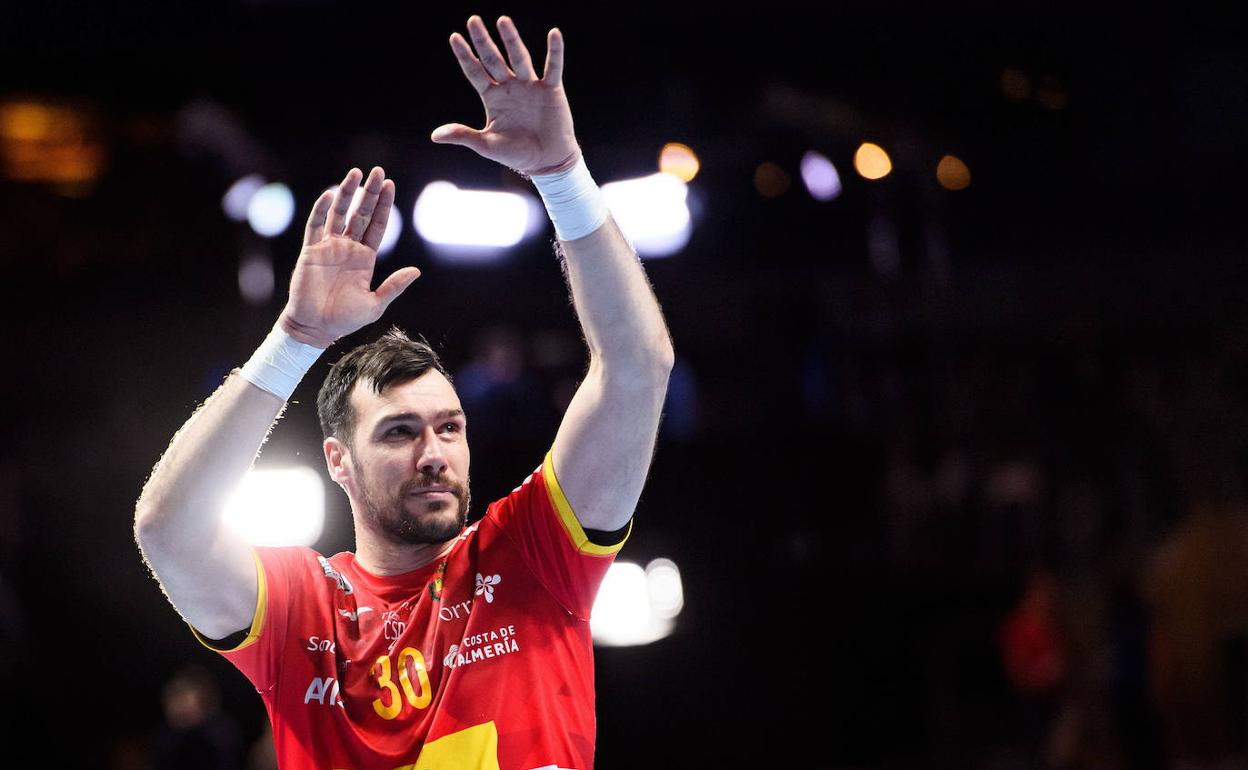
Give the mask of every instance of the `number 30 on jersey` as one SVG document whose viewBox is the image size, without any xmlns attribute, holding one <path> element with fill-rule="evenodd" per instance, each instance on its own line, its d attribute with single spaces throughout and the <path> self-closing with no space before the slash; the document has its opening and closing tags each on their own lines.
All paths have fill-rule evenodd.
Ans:
<svg viewBox="0 0 1248 770">
<path fill-rule="evenodd" d="M 385 720 L 394 720 L 401 712 L 404 700 L 410 706 L 417 709 L 427 708 L 431 701 L 432 694 L 425 661 L 420 651 L 406 646 L 397 656 L 398 684 L 393 681 L 391 659 L 389 655 L 380 656 L 372 668 L 372 673 L 383 692 L 372 703 L 375 712 Z M 413 686 L 409 668 L 414 668 L 418 688 Z"/>
</svg>

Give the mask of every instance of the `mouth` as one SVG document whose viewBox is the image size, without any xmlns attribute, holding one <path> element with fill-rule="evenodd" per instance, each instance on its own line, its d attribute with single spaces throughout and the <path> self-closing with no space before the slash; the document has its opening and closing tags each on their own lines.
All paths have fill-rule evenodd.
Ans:
<svg viewBox="0 0 1248 770">
<path fill-rule="evenodd" d="M 453 496 L 453 494 L 449 489 L 443 488 L 427 488 L 425 489 L 416 490 L 408 494 L 409 497 L 418 497 L 438 495 L 442 495 Z"/>
</svg>

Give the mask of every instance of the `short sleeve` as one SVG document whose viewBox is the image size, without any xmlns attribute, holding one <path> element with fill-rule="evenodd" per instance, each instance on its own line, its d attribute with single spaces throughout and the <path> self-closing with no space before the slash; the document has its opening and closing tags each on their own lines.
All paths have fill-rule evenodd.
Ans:
<svg viewBox="0 0 1248 770">
<path fill-rule="evenodd" d="M 565 497 L 554 471 L 552 453 L 548 452 L 541 466 L 507 497 L 492 504 L 486 514 L 520 549 L 525 561 L 565 610 L 583 620 L 588 620 L 598 589 L 611 563 L 631 532 L 631 521 L 615 544 L 599 544 L 590 539 Z"/>
<path fill-rule="evenodd" d="M 277 675 L 277 653 L 282 649 L 288 625 L 293 581 L 303 572 L 298 567 L 303 558 L 299 548 L 252 547 L 258 582 L 257 603 L 251 624 L 243 638 L 232 646 L 224 649 L 214 644 L 192 626 L 191 631 L 202 644 L 226 658 L 248 678 L 261 694 L 273 688 Z"/>
</svg>

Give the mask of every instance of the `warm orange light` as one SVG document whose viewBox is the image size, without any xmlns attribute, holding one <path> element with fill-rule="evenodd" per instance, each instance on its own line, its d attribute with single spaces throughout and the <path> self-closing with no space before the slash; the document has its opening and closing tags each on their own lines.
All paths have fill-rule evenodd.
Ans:
<svg viewBox="0 0 1248 770">
<path fill-rule="evenodd" d="M 679 143 L 668 143 L 662 148 L 659 158 L 659 170 L 677 177 L 687 183 L 693 180 L 700 170 L 700 161 L 692 149 L 686 145 Z"/>
<path fill-rule="evenodd" d="M 955 156 L 946 154 L 939 161 L 936 172 L 937 179 L 940 185 L 949 190 L 961 190 L 969 186 L 971 178 L 969 169 L 965 163 Z"/>
<path fill-rule="evenodd" d="M 0 104 L 0 157 L 5 175 L 13 180 L 49 182 L 72 186 L 92 181 L 100 175 L 105 162 L 105 149 L 99 141 L 89 136 L 88 122 L 83 113 L 70 107 L 25 101 L 15 101 Z"/>
<path fill-rule="evenodd" d="M 891 172 L 892 164 L 888 155 L 882 147 L 865 141 L 857 150 L 854 157 L 854 165 L 859 174 L 867 179 L 875 180 L 883 178 Z"/>
<path fill-rule="evenodd" d="M 756 168 L 754 176 L 754 185 L 759 194 L 768 198 L 775 198 L 785 193 L 791 185 L 791 178 L 784 170 L 774 163 L 768 161 L 762 163 Z"/>
</svg>

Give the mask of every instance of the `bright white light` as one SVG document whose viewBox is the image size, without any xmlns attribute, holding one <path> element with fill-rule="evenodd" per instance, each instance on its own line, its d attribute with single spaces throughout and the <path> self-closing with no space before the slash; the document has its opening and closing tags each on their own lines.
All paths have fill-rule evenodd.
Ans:
<svg viewBox="0 0 1248 770">
<path fill-rule="evenodd" d="M 269 546 L 310 545 L 320 537 L 324 520 L 324 488 L 319 473 L 305 467 L 280 470 L 251 470 L 228 500 L 223 513 L 223 522 L 252 545 Z"/>
<path fill-rule="evenodd" d="M 682 583 L 679 570 L 675 563 L 669 559 L 662 558 L 654 560 L 647 565 L 646 572 L 650 602 L 654 614 L 659 618 L 670 619 L 678 615 L 683 607 L 684 600 Z"/>
<path fill-rule="evenodd" d="M 680 611 L 678 606 L 673 612 L 673 595 L 670 570 L 676 566 L 665 560 L 657 560 L 650 565 L 653 570 L 660 561 L 668 564 L 658 564 L 657 588 L 655 578 L 637 564 L 629 562 L 615 562 L 608 570 L 593 607 L 591 618 L 591 633 L 595 642 L 607 646 L 634 646 L 652 643 L 670 634 L 674 627 L 673 616 Z M 656 597 L 665 609 L 655 606 Z M 678 571 L 676 595 L 680 593 Z"/>
<path fill-rule="evenodd" d="M 663 257 L 676 253 L 687 244 L 691 233 L 691 219 L 686 201 L 688 189 L 684 182 L 671 174 L 657 173 L 646 177 L 605 184 L 602 190 L 615 221 L 642 257 Z"/>
<path fill-rule="evenodd" d="M 264 184 L 264 178 L 258 174 L 250 174 L 239 179 L 227 190 L 222 200 L 222 208 L 229 219 L 239 222 L 246 220 L 248 216 L 248 208 L 251 200 Z"/>
<path fill-rule="evenodd" d="M 402 219 L 397 206 L 392 205 L 384 234 L 378 249 L 378 256 L 384 256 L 390 253 L 395 246 L 400 236 L 403 224 Z"/>
<path fill-rule="evenodd" d="M 842 185 L 837 171 L 830 159 L 820 153 L 813 151 L 808 151 L 802 158 L 800 164 L 800 171 L 804 184 L 812 197 L 820 201 L 829 201 L 835 199 L 842 192 Z"/>
<path fill-rule="evenodd" d="M 413 219 L 416 230 L 422 239 L 434 246 L 458 247 L 465 250 L 499 250 L 514 246 L 524 237 L 529 216 L 529 206 L 524 196 L 516 193 L 496 191 L 464 190 L 447 181 L 436 181 L 427 185 L 418 197 L 413 212 Z"/>
<path fill-rule="evenodd" d="M 264 305 L 272 299 L 275 285 L 275 279 L 272 261 L 267 254 L 253 253 L 245 256 L 240 263 L 238 274 L 239 290 L 245 301 L 253 305 Z"/>
<path fill-rule="evenodd" d="M 279 235 L 289 226 L 293 217 L 295 205 L 293 195 L 288 187 L 280 183 L 270 183 L 260 188 L 250 199 L 247 210 L 247 219 L 254 231 L 263 236 L 272 237 Z"/>
</svg>

